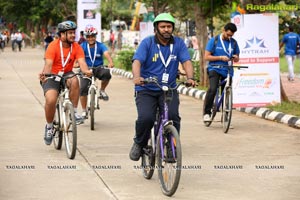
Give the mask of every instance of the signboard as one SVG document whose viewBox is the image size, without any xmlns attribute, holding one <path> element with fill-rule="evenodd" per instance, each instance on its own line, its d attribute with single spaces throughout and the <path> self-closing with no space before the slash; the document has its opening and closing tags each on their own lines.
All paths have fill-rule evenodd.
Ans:
<svg viewBox="0 0 300 200">
<path fill-rule="evenodd" d="M 279 37 L 278 16 L 275 14 L 269 13 L 267 14 L 254 14 L 236 15 L 232 18 L 232 22 L 236 24 L 238 29 L 234 36 L 238 43 L 240 50 L 240 62 L 236 65 L 248 66 L 248 69 L 235 70 L 233 81 L 233 107 L 261 107 L 270 104 L 276 104 L 281 102 L 280 89 L 280 78 L 279 55 Z"/>
<path fill-rule="evenodd" d="M 76 31 L 76 41 L 79 41 L 80 31 L 84 31 L 85 27 L 90 24 L 94 26 L 98 31 L 97 40 L 100 41 L 101 39 L 100 35 L 101 31 L 101 16 L 99 10 L 100 10 L 100 6 L 101 0 L 77 0 L 77 25 L 78 27 Z"/>
</svg>

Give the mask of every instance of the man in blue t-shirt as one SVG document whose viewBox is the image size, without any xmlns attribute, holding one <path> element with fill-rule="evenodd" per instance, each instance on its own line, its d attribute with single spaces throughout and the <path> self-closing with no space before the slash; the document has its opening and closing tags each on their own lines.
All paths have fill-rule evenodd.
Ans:
<svg viewBox="0 0 300 200">
<path fill-rule="evenodd" d="M 103 67 L 104 62 L 103 59 L 103 54 L 108 61 L 108 67 L 111 68 L 114 66 L 113 61 L 108 51 L 108 49 L 103 43 L 96 41 L 97 30 L 92 25 L 88 25 L 85 29 L 86 41 L 80 44 L 84 51 L 85 55 L 85 59 L 87 64 L 89 68 L 96 67 L 96 69 L 93 69 L 93 74 L 101 81 L 100 94 L 100 98 L 106 101 L 110 99 L 105 91 L 105 90 L 108 85 L 111 78 L 111 74 L 109 69 Z M 80 97 L 82 108 L 82 116 L 85 120 L 87 117 L 87 109 L 86 111 L 87 102 L 88 88 L 90 84 L 90 80 L 88 79 L 81 78 Z"/>
<path fill-rule="evenodd" d="M 171 87 L 175 87 L 179 63 L 181 63 L 187 75 L 187 83 L 193 86 L 195 85 L 193 78 L 193 68 L 190 56 L 187 48 L 183 40 L 179 37 L 171 36 L 174 30 L 175 22 L 174 18 L 168 13 L 160 13 L 155 19 L 153 23 L 154 26 L 155 36 L 151 36 L 143 39 L 133 57 L 132 69 L 133 77 L 133 81 L 135 85 L 135 99 L 137 108 L 138 116 L 136 121 L 134 142 L 129 155 L 131 160 L 138 161 L 142 152 L 142 148 L 146 145 L 156 117 L 157 107 L 162 108 L 163 104 L 162 97 L 163 92 L 155 84 L 143 85 L 143 79 L 150 77 L 157 77 L 160 84 L 165 84 Z M 179 133 L 180 127 L 179 104 L 179 98 L 177 90 L 173 90 L 173 99 L 169 103 L 169 119 L 173 121 L 175 127 Z"/>
<path fill-rule="evenodd" d="M 213 104 L 214 99 L 220 79 L 225 79 L 227 75 L 227 67 L 219 68 L 213 67 L 214 64 L 218 65 L 229 65 L 231 61 L 238 62 L 239 60 L 239 55 L 240 51 L 237 42 L 232 37 L 237 30 L 236 24 L 231 23 L 227 23 L 223 29 L 222 34 L 218 35 L 214 37 L 209 40 L 206 46 L 204 58 L 207 61 L 209 61 L 207 71 L 209 79 L 209 87 L 204 100 L 204 106 L 203 121 L 207 122 L 212 120 L 211 117 L 211 111 Z M 233 69 L 230 72 L 231 78 L 233 75 Z"/>
<path fill-rule="evenodd" d="M 289 73 L 288 77 L 287 77 L 289 81 L 293 82 L 294 80 L 294 62 L 296 58 L 296 54 L 297 44 L 299 44 L 300 42 L 299 35 L 296 33 L 292 31 L 294 31 L 292 27 L 288 27 L 289 32 L 283 36 L 282 40 L 280 44 L 280 48 L 279 50 L 285 45 L 284 53 L 288 64 L 288 69 Z"/>
</svg>

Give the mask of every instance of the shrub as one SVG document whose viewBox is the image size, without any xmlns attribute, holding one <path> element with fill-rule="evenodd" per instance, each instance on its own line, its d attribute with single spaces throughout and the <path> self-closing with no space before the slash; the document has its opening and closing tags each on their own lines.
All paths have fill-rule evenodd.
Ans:
<svg viewBox="0 0 300 200">
<path fill-rule="evenodd" d="M 134 54 L 134 50 L 123 50 L 118 52 L 117 57 L 118 62 L 120 65 L 119 67 L 127 71 L 131 71 L 132 65 L 132 59 Z"/>
</svg>

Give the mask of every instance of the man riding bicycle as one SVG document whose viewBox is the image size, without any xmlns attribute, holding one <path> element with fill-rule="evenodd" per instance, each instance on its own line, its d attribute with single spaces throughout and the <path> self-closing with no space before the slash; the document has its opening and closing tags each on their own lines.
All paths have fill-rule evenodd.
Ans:
<svg viewBox="0 0 300 200">
<path fill-rule="evenodd" d="M 45 115 L 47 123 L 45 127 L 45 135 L 44 139 L 46 144 L 50 145 L 52 141 L 54 131 L 53 126 L 53 122 L 56 109 L 55 108 L 57 100 L 60 87 L 60 81 L 54 78 L 46 79 L 45 74 L 57 74 L 61 75 L 66 76 L 74 74 L 73 67 L 75 60 L 77 60 L 81 69 L 83 73 L 90 77 L 91 73 L 85 61 L 84 53 L 80 45 L 75 42 L 75 31 L 77 27 L 75 23 L 71 21 L 65 21 L 58 24 L 58 31 L 59 39 L 56 40 L 50 43 L 45 53 L 45 63 L 44 67 L 42 71 L 39 75 L 42 87 L 44 91 L 45 99 Z M 70 90 L 70 99 L 74 107 L 76 122 L 78 124 L 82 123 L 83 121 L 81 117 L 77 112 L 77 108 L 79 99 L 79 82 L 76 76 L 67 80 L 67 86 Z"/>
<path fill-rule="evenodd" d="M 93 71 L 94 75 L 101 81 L 100 94 L 100 99 L 107 101 L 109 100 L 109 97 L 105 91 L 105 90 L 108 85 L 111 78 L 111 74 L 109 69 L 101 67 L 104 65 L 103 58 L 103 54 L 108 61 L 108 67 L 111 68 L 114 66 L 113 61 L 109 53 L 108 49 L 103 43 L 96 41 L 96 37 L 98 33 L 96 28 L 91 25 L 87 25 L 84 32 L 86 36 L 86 40 L 81 45 L 84 51 L 85 55 L 85 59 L 88 67 L 97 67 Z M 80 99 L 83 112 L 82 111 L 82 116 L 85 120 L 88 117 L 86 108 L 87 106 L 87 102 L 88 88 L 90 84 L 90 80 L 88 79 L 81 78 Z"/>
<path fill-rule="evenodd" d="M 189 84 L 193 86 L 195 85 L 193 78 L 193 68 L 190 56 L 187 48 L 182 39 L 178 37 L 172 36 L 175 24 L 175 19 L 168 13 L 160 13 L 155 19 L 153 23 L 155 32 L 155 36 L 145 38 L 140 44 L 133 58 L 132 68 L 133 76 L 133 81 L 135 85 L 135 98 L 138 115 L 136 122 L 134 142 L 129 155 L 131 160 L 138 161 L 142 152 L 142 148 L 146 145 L 156 118 L 156 112 L 158 107 L 163 108 L 163 92 L 160 88 L 152 84 L 146 85 L 142 84 L 144 79 L 150 77 L 157 77 L 160 84 L 164 84 L 174 88 L 176 85 L 176 80 L 179 62 L 182 64 L 186 72 Z M 173 100 L 169 102 L 169 119 L 173 121 L 176 128 L 179 133 L 180 127 L 179 104 L 179 97 L 177 90 L 173 90 Z"/>
<path fill-rule="evenodd" d="M 227 23 L 223 29 L 222 34 L 216 36 L 210 39 L 206 46 L 204 60 L 209 61 L 207 71 L 209 78 L 209 88 L 206 94 L 204 102 L 204 114 L 203 121 L 211 121 L 211 111 L 213 104 L 214 99 L 220 79 L 226 78 L 227 74 L 227 67 L 219 68 L 214 67 L 211 65 L 230 65 L 231 61 L 238 62 L 239 60 L 239 55 L 240 51 L 237 43 L 232 37 L 237 30 L 236 24 L 231 23 Z M 233 70 L 231 68 L 230 74 L 232 78 L 233 75 Z"/>
</svg>

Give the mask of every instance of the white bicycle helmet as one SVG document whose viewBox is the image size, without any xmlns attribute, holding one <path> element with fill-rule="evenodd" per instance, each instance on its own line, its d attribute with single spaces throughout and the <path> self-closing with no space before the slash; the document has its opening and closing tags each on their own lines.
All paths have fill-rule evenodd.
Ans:
<svg viewBox="0 0 300 200">
<path fill-rule="evenodd" d="M 97 33 L 98 33 L 96 28 L 92 25 L 87 25 L 85 29 L 84 34 L 88 36 L 93 35 L 97 35 Z"/>
</svg>

